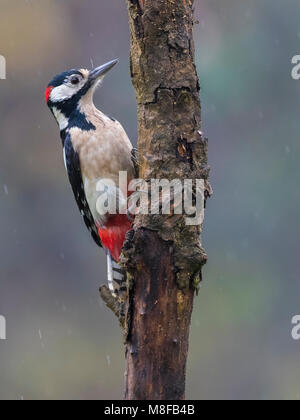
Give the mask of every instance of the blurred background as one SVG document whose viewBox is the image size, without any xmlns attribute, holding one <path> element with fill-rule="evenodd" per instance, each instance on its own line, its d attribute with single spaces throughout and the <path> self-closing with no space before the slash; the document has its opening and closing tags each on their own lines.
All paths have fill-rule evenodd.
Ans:
<svg viewBox="0 0 300 420">
<path fill-rule="evenodd" d="M 300 343 L 291 339 L 291 318 L 300 312 L 299 208 L 300 204 L 299 175 L 299 129 L 300 83 L 291 78 L 291 58 L 300 52 L 300 0 L 275 0 L 195 0 L 195 46 L 201 85 L 203 131 L 209 138 L 209 160 L 212 168 L 211 179 L 215 194 L 208 204 L 203 242 L 209 256 L 199 297 L 195 300 L 187 378 L 187 399 L 300 399 Z M 7 59 L 7 80 L 0 80 L 0 255 L 0 314 L 7 318 L 7 341 L 0 341 L 0 399 L 116 399 L 122 397 L 124 364 L 122 338 L 117 321 L 98 299 L 98 286 L 106 280 L 105 256 L 94 244 L 87 233 L 75 204 L 64 170 L 60 140 L 56 124 L 44 102 L 44 88 L 55 74 L 70 68 L 92 67 L 119 56 L 121 62 L 107 78 L 95 98 L 96 105 L 123 124 L 133 142 L 137 139 L 135 94 L 129 76 L 129 31 L 125 1 L 35 0 L 0 0 L 0 53 Z"/>
</svg>

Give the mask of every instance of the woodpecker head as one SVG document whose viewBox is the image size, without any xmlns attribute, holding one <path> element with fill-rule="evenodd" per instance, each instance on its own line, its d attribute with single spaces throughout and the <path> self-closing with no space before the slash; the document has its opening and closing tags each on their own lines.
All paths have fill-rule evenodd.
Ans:
<svg viewBox="0 0 300 420">
<path fill-rule="evenodd" d="M 46 89 L 45 94 L 46 103 L 54 115 L 61 129 L 65 129 L 68 124 L 68 121 L 72 113 L 78 109 L 81 100 L 85 97 L 86 100 L 92 102 L 95 89 L 99 86 L 104 77 L 118 62 L 118 60 L 114 60 L 92 70 L 78 69 L 69 70 L 58 75 L 50 82 Z"/>
</svg>

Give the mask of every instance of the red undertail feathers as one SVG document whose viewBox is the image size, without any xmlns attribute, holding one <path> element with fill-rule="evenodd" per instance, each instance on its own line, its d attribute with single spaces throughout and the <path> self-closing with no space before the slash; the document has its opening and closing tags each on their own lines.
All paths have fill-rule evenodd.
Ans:
<svg viewBox="0 0 300 420">
<path fill-rule="evenodd" d="M 126 233 L 132 228 L 132 223 L 128 219 L 127 215 L 116 214 L 109 217 L 107 222 L 105 228 L 98 228 L 99 236 L 104 247 L 109 250 L 113 259 L 118 263 L 120 256 L 121 252 L 125 239 Z"/>
</svg>

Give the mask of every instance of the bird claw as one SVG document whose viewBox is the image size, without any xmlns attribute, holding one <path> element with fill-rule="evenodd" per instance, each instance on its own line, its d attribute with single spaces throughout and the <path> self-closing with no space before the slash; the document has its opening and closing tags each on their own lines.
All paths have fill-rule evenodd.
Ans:
<svg viewBox="0 0 300 420">
<path fill-rule="evenodd" d="M 133 223 L 135 218 L 134 219 L 134 215 L 133 217 L 129 210 L 128 208 L 126 214 L 127 215 L 127 219 L 131 222 Z"/>
</svg>

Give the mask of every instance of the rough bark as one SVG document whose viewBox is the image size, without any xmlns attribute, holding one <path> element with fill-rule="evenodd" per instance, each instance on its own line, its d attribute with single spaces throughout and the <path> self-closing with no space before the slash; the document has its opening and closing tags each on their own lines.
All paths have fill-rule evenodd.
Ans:
<svg viewBox="0 0 300 420">
<path fill-rule="evenodd" d="M 186 226 L 184 215 L 138 215 L 125 245 L 123 260 L 129 274 L 129 295 L 125 320 L 126 358 L 126 399 L 185 399 L 185 377 L 190 325 L 194 294 L 201 277 L 201 268 L 207 258 L 200 241 L 202 226 Z M 152 179 L 205 179 L 208 196 L 211 190 L 208 183 L 209 169 L 207 165 L 207 140 L 201 136 L 201 111 L 199 93 L 200 88 L 194 60 L 193 25 L 193 0 L 127 0 L 128 5 L 131 37 L 131 71 L 133 84 L 136 90 L 138 106 L 140 177 L 148 181 Z"/>
<path fill-rule="evenodd" d="M 126 303 L 114 298 L 106 286 L 101 287 L 100 292 L 102 299 L 118 318 L 124 331 L 126 350 L 126 383 L 125 398 L 145 400 L 156 399 L 177 400 L 185 398 L 185 380 L 190 326 L 194 296 L 201 279 L 201 269 L 207 258 L 200 239 L 203 225 L 187 226 L 186 215 L 149 215 L 137 215 L 132 232 L 128 234 L 121 261 L 128 271 L 128 294 Z M 193 0 L 127 0 L 131 35 L 131 76 L 137 94 L 139 137 L 138 143 L 139 155 L 139 176 L 151 185 L 151 179 L 181 179 L 204 180 L 206 199 L 212 191 L 208 181 L 209 169 L 207 162 L 207 139 L 203 138 L 201 131 L 201 110 L 199 94 L 200 87 L 194 60 L 193 25 Z"/>
</svg>

